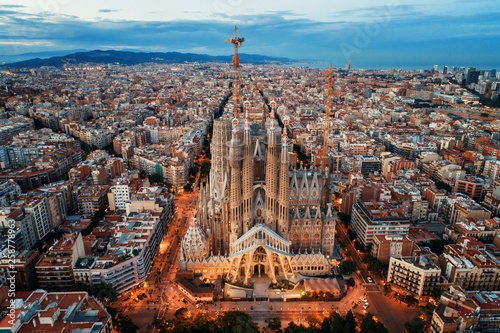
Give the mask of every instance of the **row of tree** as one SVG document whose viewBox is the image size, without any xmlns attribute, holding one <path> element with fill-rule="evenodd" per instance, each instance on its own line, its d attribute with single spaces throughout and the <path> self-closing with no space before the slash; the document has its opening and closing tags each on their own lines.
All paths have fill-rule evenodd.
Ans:
<svg viewBox="0 0 500 333">
<path fill-rule="evenodd" d="M 220 315 L 216 317 L 206 313 L 197 313 L 193 315 L 185 308 L 178 309 L 172 319 L 163 319 L 155 322 L 156 328 L 162 333 L 172 332 L 185 333 L 199 333 L 203 332 L 210 333 L 238 333 L 242 332 L 249 333 L 259 333 L 259 328 L 257 324 L 248 314 L 237 311 L 232 311 L 224 312 Z M 292 321 L 287 327 L 283 328 L 279 318 L 272 318 L 267 321 L 267 328 L 272 331 L 278 333 L 354 333 L 358 332 L 363 333 L 387 333 L 387 330 L 372 314 L 368 313 L 361 317 L 356 318 L 350 310 L 344 317 L 335 311 L 328 317 L 322 319 L 317 315 L 310 315 L 306 316 L 304 321 L 308 325 L 297 324 Z"/>
</svg>

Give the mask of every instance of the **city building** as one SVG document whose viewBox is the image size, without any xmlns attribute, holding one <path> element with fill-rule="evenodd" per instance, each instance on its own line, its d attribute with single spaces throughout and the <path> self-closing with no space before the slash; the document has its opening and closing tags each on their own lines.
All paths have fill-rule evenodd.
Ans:
<svg viewBox="0 0 500 333">
<path fill-rule="evenodd" d="M 359 201 L 354 204 L 351 219 L 351 225 L 353 230 L 364 245 L 372 244 L 375 235 L 406 236 L 408 233 L 410 225 L 410 221 L 402 209 L 393 207 L 390 203 L 378 202 L 373 200 L 364 202 Z"/>
<path fill-rule="evenodd" d="M 85 256 L 85 251 L 83 241 L 81 234 L 66 234 L 63 238 L 56 242 L 46 253 L 42 255 L 35 268 L 40 287 L 47 290 L 56 291 L 69 291 L 73 290 L 75 283 L 75 279 L 73 269 L 78 258 Z"/>
<path fill-rule="evenodd" d="M 478 290 L 491 291 L 500 290 L 500 263 L 495 254 L 485 247 L 483 243 L 478 244 L 478 248 L 469 246 L 472 240 L 465 239 L 462 243 L 446 245 L 443 253 L 439 258 L 439 264 L 443 272 L 443 276 L 451 283 L 455 284 L 461 287 L 465 290 Z"/>
<path fill-rule="evenodd" d="M 91 285 L 108 284 L 112 286 L 119 292 L 126 290 L 144 281 L 153 263 L 153 259 L 158 250 L 167 226 L 174 214 L 173 195 L 167 192 L 165 188 L 153 187 L 143 187 L 133 194 L 124 212 L 120 212 L 117 216 L 114 211 L 107 215 L 84 241 L 85 253 L 81 253 L 74 263 L 74 280 Z"/>
<path fill-rule="evenodd" d="M 110 187 L 107 185 L 94 185 L 92 186 L 88 186 L 82 189 L 82 190 L 76 199 L 78 207 L 80 213 L 84 215 L 88 215 L 92 216 L 99 211 L 104 211 L 108 206 L 108 198 L 107 194 Z"/>
<path fill-rule="evenodd" d="M 469 291 L 465 293 L 467 298 L 472 299 L 476 303 L 479 308 L 479 313 L 476 311 L 475 313 L 477 321 L 474 322 L 474 326 L 478 331 L 485 332 L 493 332 L 497 331 L 500 326 L 500 291 Z"/>
<path fill-rule="evenodd" d="M 119 185 L 115 185 L 111 186 L 108 193 L 107 193 L 109 205 L 109 209 L 113 211 L 116 210 L 126 210 L 126 204 L 130 202 L 130 189 L 128 184 L 121 184 Z"/>
<path fill-rule="evenodd" d="M 407 257 L 411 256 L 413 252 L 414 242 L 409 239 L 405 236 L 375 235 L 373 239 L 371 250 L 371 254 L 376 258 L 377 258 L 382 265 L 388 265 L 391 257 L 400 258 Z"/>
<path fill-rule="evenodd" d="M 485 194 L 486 194 L 484 180 L 478 177 L 472 177 L 470 176 L 463 179 L 457 179 L 455 183 L 455 192 L 463 193 L 469 195 L 473 199 L 479 202 L 483 199 Z"/>
<path fill-rule="evenodd" d="M 479 308 L 473 299 L 467 298 L 466 294 L 459 288 L 451 287 L 449 291 L 444 292 L 441 296 L 438 304 L 432 315 L 430 330 L 431 333 L 448 333 L 474 331 L 478 326 Z"/>
<path fill-rule="evenodd" d="M 37 241 L 43 239 L 50 231 L 53 227 L 50 214 L 48 205 L 47 200 L 44 196 L 35 196 L 31 197 L 27 197 L 24 201 L 23 209 L 25 213 L 30 214 L 35 228 L 36 237 Z"/>
<path fill-rule="evenodd" d="M 16 251 L 13 259 L 14 263 L 13 267 L 7 254 L 7 249 L 4 249 L 0 260 L 0 284 L 8 286 L 10 281 L 6 280 L 10 277 L 11 272 L 15 272 L 15 281 L 16 291 L 35 290 L 38 286 L 38 282 L 35 269 L 35 266 L 40 257 L 40 253 L 36 250 L 28 251 L 29 250 Z"/>
<path fill-rule="evenodd" d="M 408 294 L 420 297 L 425 296 L 431 296 L 433 291 L 437 286 L 440 281 L 441 269 L 433 262 L 432 255 L 421 255 L 413 259 L 406 260 L 390 257 L 389 268 L 386 281 L 397 287 Z"/>
<path fill-rule="evenodd" d="M 471 218 L 479 221 L 489 219 L 491 215 L 491 212 L 480 205 L 473 200 L 469 197 L 460 193 L 455 193 L 447 198 L 446 203 L 443 207 L 443 212 L 448 224 L 453 225 L 458 222 L 463 222 Z"/>
<path fill-rule="evenodd" d="M 10 315 L 5 316 L 0 322 L 0 332 L 23 333 L 48 332 L 55 333 L 75 332 L 104 333 L 111 333 L 113 329 L 112 319 L 105 306 L 86 292 L 48 292 L 42 289 L 38 289 L 34 291 L 17 293 L 13 303 L 13 311 L 15 318 L 12 325 Z"/>
</svg>

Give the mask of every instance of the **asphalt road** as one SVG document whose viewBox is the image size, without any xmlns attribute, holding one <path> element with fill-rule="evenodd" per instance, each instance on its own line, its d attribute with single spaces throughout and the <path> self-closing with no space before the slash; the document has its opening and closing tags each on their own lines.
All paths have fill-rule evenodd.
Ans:
<svg viewBox="0 0 500 333">
<path fill-rule="evenodd" d="M 367 269 L 367 265 L 363 263 L 358 251 L 354 247 L 353 242 L 348 238 L 346 230 L 341 222 L 338 222 L 336 227 L 337 233 L 337 238 L 347 251 L 351 259 L 355 262 L 359 272 L 360 277 L 365 282 L 363 286 L 367 289 L 366 297 L 370 305 L 366 311 L 376 315 L 391 333 L 396 333 L 405 332 L 404 324 L 409 320 L 414 318 L 418 313 L 417 308 L 409 308 L 404 304 L 402 304 L 395 300 L 385 296 L 382 293 L 384 281 L 377 276 L 371 274 Z M 367 283 L 368 275 L 372 278 L 375 283 Z"/>
</svg>

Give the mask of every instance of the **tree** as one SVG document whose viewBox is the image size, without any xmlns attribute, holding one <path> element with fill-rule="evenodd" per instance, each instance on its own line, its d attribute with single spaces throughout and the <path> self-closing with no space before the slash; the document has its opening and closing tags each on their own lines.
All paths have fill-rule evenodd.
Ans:
<svg viewBox="0 0 500 333">
<path fill-rule="evenodd" d="M 434 288 L 431 292 L 432 297 L 436 300 L 439 300 L 443 291 L 437 288 Z"/>
<path fill-rule="evenodd" d="M 151 184 L 156 183 L 162 183 L 163 181 L 163 177 L 162 175 L 158 173 L 150 174 L 148 178 Z"/>
<path fill-rule="evenodd" d="M 441 255 L 443 253 L 445 245 L 451 244 L 449 243 L 451 242 L 440 239 L 434 239 L 429 242 L 420 243 L 419 245 L 422 246 L 428 246 L 431 250 L 431 251 L 437 255 Z"/>
<path fill-rule="evenodd" d="M 410 305 L 415 305 L 419 302 L 418 301 L 413 295 L 406 295 L 403 299 L 403 301 Z"/>
<path fill-rule="evenodd" d="M 369 253 L 366 253 L 363 258 L 363 262 L 367 264 L 369 272 L 378 273 L 381 271 L 382 267 L 379 261 L 373 256 Z"/>
<path fill-rule="evenodd" d="M 347 232 L 347 235 L 351 241 L 357 238 L 357 236 L 350 228 Z"/>
<path fill-rule="evenodd" d="M 359 251 L 365 251 L 365 247 L 357 238 L 355 241 L 354 239 L 353 245 L 354 243 L 354 248 Z"/>
<path fill-rule="evenodd" d="M 189 171 L 189 175 L 194 177 L 198 172 L 199 170 L 200 169 L 196 166 L 194 166 L 190 168 Z"/>
<path fill-rule="evenodd" d="M 368 270 L 373 273 L 380 273 L 381 269 L 382 269 L 381 265 L 379 261 L 375 259 L 375 260 L 372 261 L 368 263 Z"/>
<path fill-rule="evenodd" d="M 305 321 L 308 323 L 309 327 L 316 328 L 314 329 L 319 329 L 321 324 L 321 322 L 319 316 L 316 314 L 309 314 L 305 317 Z"/>
<path fill-rule="evenodd" d="M 447 191 L 447 192 L 451 192 L 452 190 L 452 186 L 447 183 L 446 183 L 442 181 L 436 181 L 435 184 L 436 188 L 439 189 L 443 189 Z"/>
<path fill-rule="evenodd" d="M 89 225 L 84 229 L 83 229 L 81 233 L 83 237 L 84 236 L 89 235 L 93 230 L 94 228 L 98 226 L 98 224 L 103 217 L 104 217 L 106 213 L 104 210 L 100 210 L 95 213 L 94 214 Z"/>
<path fill-rule="evenodd" d="M 280 332 L 281 330 L 282 322 L 281 324 L 281 319 L 278 317 L 273 317 L 275 318 L 271 318 L 268 320 L 268 324 L 267 327 L 271 330 L 275 331 L 276 332 Z"/>
<path fill-rule="evenodd" d="M 338 218 L 342 221 L 346 229 L 351 221 L 351 215 L 346 214 L 341 212 L 338 213 Z"/>
<path fill-rule="evenodd" d="M 193 318 L 191 324 L 192 332 L 215 332 L 216 330 L 214 324 L 215 326 L 215 321 L 211 318 L 209 314 L 205 313 L 196 313 Z"/>
<path fill-rule="evenodd" d="M 178 309 L 177 309 L 174 314 L 174 318 L 178 320 L 184 320 L 188 318 L 189 311 L 187 308 L 183 307 Z"/>
<path fill-rule="evenodd" d="M 204 176 L 208 176 L 210 172 L 211 167 L 211 163 L 209 162 L 203 162 L 201 165 L 201 175 Z"/>
<path fill-rule="evenodd" d="M 343 331 L 341 332 L 346 333 L 351 333 L 355 331 L 352 328 L 350 323 L 348 321 L 344 326 Z"/>
<path fill-rule="evenodd" d="M 385 295 L 386 295 L 392 291 L 392 288 L 390 284 L 389 283 L 385 283 L 383 289 Z"/>
<path fill-rule="evenodd" d="M 331 324 L 331 332 L 343 332 L 344 327 L 345 323 L 344 319 L 339 313 L 335 312 L 330 316 Z"/>
<path fill-rule="evenodd" d="M 417 317 L 412 320 L 408 322 L 405 323 L 405 328 L 408 333 L 416 333 L 423 332 L 426 325 L 426 322 L 420 318 L 418 317 Z"/>
<path fill-rule="evenodd" d="M 109 302 L 111 303 L 115 301 L 118 295 L 118 293 L 112 285 L 104 283 L 97 285 L 90 285 L 80 282 L 76 282 L 74 288 L 75 291 L 86 291 L 92 296 L 96 298 L 105 303 Z"/>
<path fill-rule="evenodd" d="M 372 255 L 370 253 L 366 253 L 366 255 L 365 253 L 362 259 L 363 262 L 367 264 L 374 260 L 376 260 L 376 258 Z"/>
<path fill-rule="evenodd" d="M 248 314 L 238 311 L 228 311 L 218 318 L 216 323 L 217 327 L 217 332 L 224 333 L 236 333 L 243 332 L 254 333 L 252 332 L 258 333 L 259 329 L 257 324 Z"/>
<path fill-rule="evenodd" d="M 370 313 L 368 313 L 363 317 L 360 328 L 360 333 L 388 333 L 388 331 L 380 322 L 376 322 L 373 318 L 373 315 Z"/>
<path fill-rule="evenodd" d="M 330 333 L 332 332 L 332 328 L 331 328 L 329 320 L 326 318 L 324 318 L 320 329 L 320 333 Z"/>
<path fill-rule="evenodd" d="M 292 320 L 292 322 L 290 322 L 288 326 L 284 329 L 284 333 L 306 333 L 309 331 L 303 325 L 299 325 L 295 324 Z"/>
<path fill-rule="evenodd" d="M 357 268 L 355 262 L 351 260 L 345 260 L 338 266 L 340 274 L 345 275 L 353 273 Z"/>
<path fill-rule="evenodd" d="M 356 329 L 356 321 L 353 312 L 350 310 L 348 311 L 345 317 L 345 326 L 349 325 L 351 328 L 351 333 L 354 333 Z"/>
<path fill-rule="evenodd" d="M 119 313 L 113 320 L 114 328 L 120 333 L 137 333 L 139 326 L 135 325 L 131 318 L 121 313 Z"/>
</svg>

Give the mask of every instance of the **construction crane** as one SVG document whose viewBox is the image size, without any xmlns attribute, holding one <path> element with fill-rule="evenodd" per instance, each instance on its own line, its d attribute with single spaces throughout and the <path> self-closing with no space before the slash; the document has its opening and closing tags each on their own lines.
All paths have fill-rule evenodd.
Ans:
<svg viewBox="0 0 500 333">
<path fill-rule="evenodd" d="M 326 148 L 328 143 L 328 133 L 330 118 L 330 116 L 332 108 L 332 104 L 331 102 L 333 94 L 333 71 L 331 63 L 329 69 L 329 70 L 323 73 L 327 75 L 328 75 L 328 85 L 326 101 L 325 109 L 326 107 L 325 114 L 326 112 L 325 118 L 323 122 L 323 140 L 322 144 L 323 148 Z"/>
<path fill-rule="evenodd" d="M 226 39 L 226 42 L 233 44 L 234 48 L 234 52 L 232 60 L 233 68 L 233 92 L 232 96 L 234 103 L 234 117 L 238 119 L 239 118 L 240 98 L 240 88 L 241 84 L 240 81 L 239 60 L 238 49 L 242 44 L 244 42 L 244 38 L 238 36 L 238 31 L 236 26 L 234 26 L 234 34 L 233 38 Z"/>
</svg>

